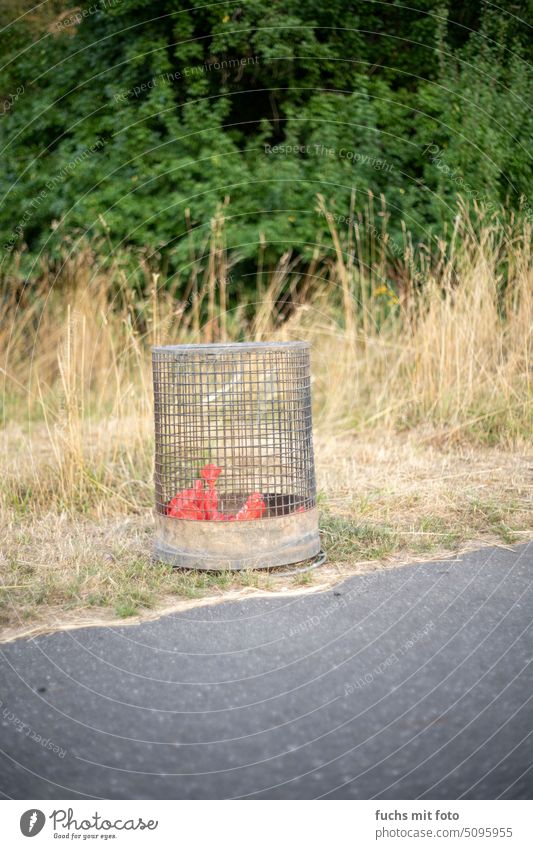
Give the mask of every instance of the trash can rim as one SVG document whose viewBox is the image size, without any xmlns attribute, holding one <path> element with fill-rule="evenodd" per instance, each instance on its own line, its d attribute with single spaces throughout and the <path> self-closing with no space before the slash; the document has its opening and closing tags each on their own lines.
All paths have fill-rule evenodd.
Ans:
<svg viewBox="0 0 533 849">
<path fill-rule="evenodd" d="M 211 343 L 181 344 L 173 345 L 159 345 L 151 347 L 152 353 L 179 352 L 184 352 L 197 350 L 206 352 L 210 351 L 221 350 L 225 351 L 232 350 L 240 351 L 243 350 L 267 349 L 282 350 L 288 348 L 297 348 L 302 349 L 309 348 L 309 343 L 305 341 L 290 341 L 286 342 L 245 342 Z"/>
</svg>

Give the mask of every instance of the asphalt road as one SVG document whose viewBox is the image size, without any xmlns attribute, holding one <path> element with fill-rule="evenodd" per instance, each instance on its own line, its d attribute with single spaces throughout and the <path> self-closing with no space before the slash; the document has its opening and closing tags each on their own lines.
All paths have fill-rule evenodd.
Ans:
<svg viewBox="0 0 533 849">
<path fill-rule="evenodd" d="M 0 646 L 1 791 L 7 798 L 389 798 L 532 798 L 533 778 L 532 648 L 533 542 L 513 550 L 485 549 L 453 561 L 432 562 L 356 576 L 326 593 L 229 603 L 177 613 L 137 626 L 74 630 Z"/>
</svg>

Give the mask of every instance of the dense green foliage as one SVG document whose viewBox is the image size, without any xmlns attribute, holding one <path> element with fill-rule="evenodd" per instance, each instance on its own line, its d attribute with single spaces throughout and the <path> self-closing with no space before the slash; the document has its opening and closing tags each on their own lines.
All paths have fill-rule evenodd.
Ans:
<svg viewBox="0 0 533 849">
<path fill-rule="evenodd" d="M 107 250 L 136 245 L 168 256 L 174 267 L 190 256 L 191 240 L 201 244 L 218 209 L 224 212 L 228 247 L 252 264 L 263 238 L 273 260 L 289 248 L 307 256 L 326 227 L 315 200 L 319 191 L 339 216 L 348 216 L 354 187 L 356 210 L 370 191 L 386 198 L 391 233 L 400 233 L 402 218 L 418 239 L 442 230 L 455 215 L 457 192 L 469 199 L 527 209 L 533 186 L 527 145 L 532 135 L 530 49 L 527 37 L 528 2 L 464 3 L 413 0 L 408 4 L 354 0 L 284 0 L 246 0 L 197 6 L 173 0 L 85 0 L 74 12 L 61 2 L 49 3 L 46 21 L 29 14 L 10 24 L 23 4 L 11 0 L 1 14 L 4 66 L 0 74 L 0 92 L 5 102 L 0 117 L 0 243 L 3 264 L 23 246 L 31 259 L 41 251 L 52 257 L 65 238 L 86 234 Z"/>
</svg>

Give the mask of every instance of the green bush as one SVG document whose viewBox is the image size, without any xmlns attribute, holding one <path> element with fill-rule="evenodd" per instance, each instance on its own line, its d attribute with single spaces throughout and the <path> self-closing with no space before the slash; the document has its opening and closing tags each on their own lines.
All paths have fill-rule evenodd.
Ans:
<svg viewBox="0 0 533 849">
<path fill-rule="evenodd" d="M 45 22 L 27 14 L 3 32 L 8 61 L 0 76 L 4 108 L 0 123 L 0 251 L 5 268 L 16 250 L 25 249 L 27 274 L 41 251 L 52 262 L 62 244 L 85 235 L 99 244 L 102 253 L 133 247 L 144 248 L 175 270 L 201 250 L 216 210 L 224 212 L 228 248 L 253 267 L 262 237 L 268 245 L 267 261 L 273 261 L 288 249 L 309 257 L 318 237 L 327 249 L 327 228 L 316 207 L 318 191 L 339 215 L 348 216 L 354 190 L 356 211 L 369 192 L 386 197 L 392 236 L 401 234 L 402 220 L 418 240 L 443 231 L 456 215 L 456 194 L 488 206 L 502 203 L 529 211 L 532 175 L 527 150 L 533 120 L 526 106 L 531 92 L 527 35 L 519 17 L 527 17 L 527 2 L 493 5 L 416 2 L 406 5 L 335 0 L 323 6 L 309 0 L 218 4 L 195 9 L 177 0 L 96 0 L 73 11 L 60 1 L 50 5 Z M 12 1 L 2 14 L 5 26 L 25 4 Z"/>
</svg>

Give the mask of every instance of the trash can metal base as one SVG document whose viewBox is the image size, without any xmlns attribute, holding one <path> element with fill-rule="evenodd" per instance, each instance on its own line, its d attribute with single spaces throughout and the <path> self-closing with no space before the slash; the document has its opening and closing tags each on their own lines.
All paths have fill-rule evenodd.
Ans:
<svg viewBox="0 0 533 849">
<path fill-rule="evenodd" d="M 156 531 L 154 550 L 155 558 L 176 567 L 218 571 L 268 568 L 293 564 L 316 556 L 321 548 L 318 530 L 318 511 L 316 507 L 311 509 L 286 515 L 248 521 L 222 522 L 179 519 L 155 513 Z"/>
</svg>

